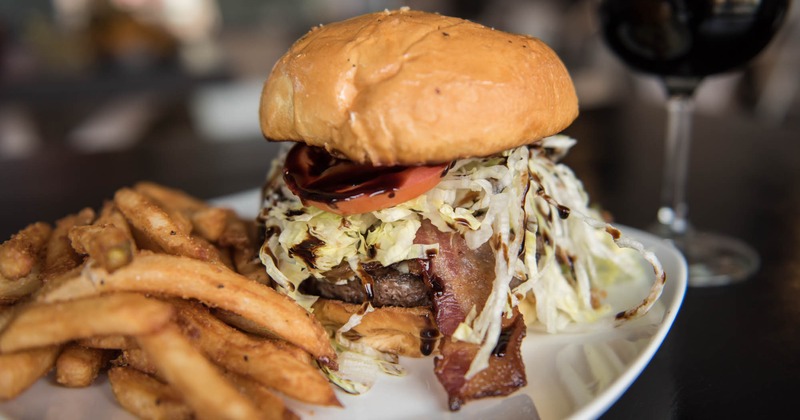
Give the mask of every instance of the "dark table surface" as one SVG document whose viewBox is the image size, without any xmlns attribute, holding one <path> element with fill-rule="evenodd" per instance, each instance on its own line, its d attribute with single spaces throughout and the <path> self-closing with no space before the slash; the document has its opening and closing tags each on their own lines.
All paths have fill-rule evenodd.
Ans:
<svg viewBox="0 0 800 420">
<path fill-rule="evenodd" d="M 636 381 L 603 417 L 611 418 L 717 418 L 764 417 L 794 412 L 800 389 L 800 165 L 800 129 L 766 127 L 744 116 L 700 116 L 696 119 L 689 192 L 690 216 L 697 227 L 736 236 L 754 245 L 762 257 L 762 269 L 748 281 L 738 285 L 704 289 L 689 288 L 674 325 L 657 354 Z M 276 147 L 258 139 L 238 142 L 216 143 L 199 140 L 191 130 L 173 130 L 128 151 L 81 155 L 53 143 L 31 159 L 0 161 L 0 238 L 5 238 L 35 219 L 51 221 L 85 206 L 98 206 L 119 188 L 146 179 L 178 187 L 205 199 L 258 187 Z M 645 228 L 653 219 L 658 203 L 664 113 L 658 105 L 637 104 L 629 106 L 585 110 L 568 132 L 580 141 L 567 160 L 584 181 L 594 200 L 612 212 L 619 223 Z"/>
</svg>

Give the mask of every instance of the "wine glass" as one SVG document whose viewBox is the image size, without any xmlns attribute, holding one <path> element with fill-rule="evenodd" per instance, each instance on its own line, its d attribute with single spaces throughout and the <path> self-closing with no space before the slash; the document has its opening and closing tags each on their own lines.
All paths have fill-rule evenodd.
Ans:
<svg viewBox="0 0 800 420">
<path fill-rule="evenodd" d="M 722 285 L 744 280 L 758 269 L 759 255 L 749 246 L 737 239 L 695 230 L 687 219 L 686 189 L 694 92 L 704 77 L 728 71 L 747 63 L 767 45 L 782 23 L 789 7 L 789 0 L 600 0 L 599 13 L 602 35 L 610 49 L 628 65 L 635 70 L 659 76 L 667 93 L 668 120 L 665 145 L 665 160 L 660 203 L 655 231 L 664 237 L 671 239 L 684 252 L 690 267 L 689 284 L 695 286 Z"/>
</svg>

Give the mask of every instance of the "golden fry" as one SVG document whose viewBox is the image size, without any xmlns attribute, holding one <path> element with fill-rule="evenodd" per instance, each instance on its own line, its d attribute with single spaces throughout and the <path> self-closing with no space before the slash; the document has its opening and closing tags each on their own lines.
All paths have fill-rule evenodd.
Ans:
<svg viewBox="0 0 800 420">
<path fill-rule="evenodd" d="M 188 234 L 160 207 L 143 195 L 129 188 L 122 188 L 115 193 L 115 203 L 133 227 L 135 227 L 166 252 L 175 255 L 180 255 L 206 261 L 221 262 L 219 251 L 208 243 Z"/>
<path fill-rule="evenodd" d="M 194 417 L 192 411 L 186 404 L 181 396 L 175 389 L 144 373 L 132 368 L 120 367 L 114 367 L 108 371 L 108 375 L 114 395 L 122 407 L 139 418 L 148 419 L 190 419 Z"/>
<path fill-rule="evenodd" d="M 263 418 L 269 420 L 296 420 L 300 418 L 295 413 L 288 409 L 282 399 L 268 388 L 261 384 L 245 376 L 229 372 L 225 372 L 226 378 L 231 381 L 234 386 L 242 394 L 249 398 L 261 412 Z"/>
<path fill-rule="evenodd" d="M 197 299 L 212 307 L 218 307 L 238 314 L 267 327 L 276 335 L 311 353 L 317 360 L 330 366 L 335 366 L 336 355 L 322 326 L 313 316 L 289 298 L 268 287 L 250 280 L 222 266 L 184 257 L 155 254 L 141 254 L 132 263 L 110 274 L 99 268 L 88 270 L 38 296 L 39 301 L 50 302 L 66 300 L 113 291 L 134 291 Z"/>
<path fill-rule="evenodd" d="M 199 418 L 220 419 L 253 419 L 259 416 L 258 410 L 251 401 L 241 395 L 213 364 L 204 357 L 182 334 L 176 326 L 169 325 L 155 333 L 136 337 L 140 346 L 148 355 L 167 382 L 182 394 L 185 401 Z"/>
<path fill-rule="evenodd" d="M 69 235 L 73 248 L 80 254 L 86 254 L 108 271 L 113 271 L 127 264 L 132 260 L 135 246 L 131 237 L 123 230 L 111 224 L 76 226 L 70 230 Z"/>
<path fill-rule="evenodd" d="M 85 347 L 72 343 L 66 345 L 57 359 L 55 364 L 56 370 L 55 378 L 57 383 L 63 386 L 70 387 L 88 387 L 94 380 L 100 371 L 106 364 L 110 358 L 111 352 L 106 350 Z"/>
<path fill-rule="evenodd" d="M 183 301 L 173 301 L 178 313 L 178 324 L 189 340 L 209 358 L 227 370 L 250 377 L 260 383 L 266 385 L 300 401 L 320 405 L 341 406 L 327 380 L 316 367 L 307 361 L 298 360 L 293 353 L 282 348 L 271 340 L 249 336 L 225 324 L 210 314 L 206 308 Z"/>
<path fill-rule="evenodd" d="M 138 347 L 138 341 L 137 343 L 137 348 L 126 350 L 124 350 L 118 358 L 114 360 L 114 364 L 118 366 L 127 366 L 161 379 L 156 366 L 146 352 Z"/>
<path fill-rule="evenodd" d="M 0 279 L 15 280 L 28 276 L 36 264 L 53 230 L 48 223 L 39 222 L 29 225 L 25 228 L 0 245 Z"/>
<path fill-rule="evenodd" d="M 60 351 L 61 346 L 53 346 L 43 347 L 14 353 L 0 354 L 0 401 L 11 399 L 20 394 L 48 372 L 52 369 L 54 363 Z"/>
<path fill-rule="evenodd" d="M 113 201 L 108 200 L 104 202 L 104 204 L 96 221 L 95 222 L 96 225 L 112 225 L 123 232 L 132 242 L 134 242 L 130 226 L 125 217 L 116 206 Z"/>
<path fill-rule="evenodd" d="M 229 211 L 225 209 L 217 207 L 206 207 L 195 212 L 191 215 L 191 219 L 194 230 L 203 238 L 211 242 L 217 242 L 226 230 L 229 215 Z"/>
<path fill-rule="evenodd" d="M 48 241 L 46 251 L 45 264 L 43 270 L 44 281 L 60 274 L 68 271 L 77 266 L 82 262 L 83 258 L 75 252 L 71 245 L 68 235 L 70 230 L 75 226 L 88 225 L 93 221 L 95 214 L 93 210 L 89 208 L 85 208 L 78 213 L 64 217 L 56 222 L 56 225 Z"/>
<path fill-rule="evenodd" d="M 231 210 L 225 210 L 228 216 L 225 228 L 218 241 L 221 246 L 228 247 L 232 247 L 238 249 L 244 249 L 255 250 L 256 248 L 252 243 L 251 239 L 248 234 L 248 228 L 246 223 L 242 220 Z"/>
<path fill-rule="evenodd" d="M 191 214 L 195 212 L 210 207 L 206 203 L 182 191 L 151 182 L 139 182 L 134 186 L 134 190 L 146 196 L 163 207 L 173 209 L 181 212 L 185 214 Z"/>
<path fill-rule="evenodd" d="M 41 262 L 36 261 L 30 272 L 26 275 L 15 280 L 10 280 L 0 276 L 0 304 L 11 304 L 35 292 L 41 287 L 42 283 L 40 272 Z"/>
<path fill-rule="evenodd" d="M 151 332 L 163 326 L 174 315 L 174 309 L 168 304 L 136 294 L 121 293 L 50 304 L 33 304 L 22 309 L 8 324 L 0 335 L 0 352 L 8 352 L 66 342 L 72 340 L 94 336 L 115 334 L 132 335 Z"/>
<path fill-rule="evenodd" d="M 128 336 L 118 335 L 108 335 L 106 336 L 98 336 L 81 339 L 77 341 L 78 344 L 84 347 L 99 349 L 118 350 L 124 350 L 137 348 L 136 340 Z"/>
</svg>

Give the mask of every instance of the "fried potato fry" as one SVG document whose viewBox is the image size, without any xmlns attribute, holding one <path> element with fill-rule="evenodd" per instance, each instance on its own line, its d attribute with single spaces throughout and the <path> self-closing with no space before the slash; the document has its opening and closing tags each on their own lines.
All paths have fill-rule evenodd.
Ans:
<svg viewBox="0 0 800 420">
<path fill-rule="evenodd" d="M 107 270 L 111 272 L 127 264 L 132 260 L 135 247 L 133 240 L 125 231 L 111 224 L 77 226 L 72 228 L 68 234 L 73 248 L 77 253 L 87 255 Z"/>
<path fill-rule="evenodd" d="M 51 288 L 37 297 L 41 302 L 55 302 L 115 291 L 134 291 L 197 299 L 212 307 L 218 307 L 238 314 L 267 327 L 276 335 L 311 353 L 317 360 L 331 367 L 336 367 L 336 356 L 327 334 L 320 323 L 309 313 L 289 298 L 268 287 L 250 280 L 222 266 L 184 257 L 156 254 L 141 254 L 130 264 L 110 274 L 99 268 L 85 270 L 82 274 Z"/>
<path fill-rule="evenodd" d="M 176 325 L 168 325 L 155 333 L 136 337 L 140 346 L 148 355 L 169 384 L 179 391 L 198 417 L 213 419 L 248 419 L 259 418 L 258 410 L 252 402 L 240 394 L 215 366 L 202 355 L 182 334 Z"/>
<path fill-rule="evenodd" d="M 123 232 L 131 241 L 135 246 L 135 242 L 133 239 L 131 228 L 123 214 L 118 209 L 113 201 L 108 200 L 103 203 L 100 213 L 95 222 L 96 225 L 112 225 Z"/>
<path fill-rule="evenodd" d="M 12 306 L 0 306 L 0 331 L 2 331 L 15 314 L 16 307 Z"/>
<path fill-rule="evenodd" d="M 116 350 L 123 350 L 134 349 L 138 346 L 135 340 L 129 336 L 117 335 L 109 335 L 105 336 L 96 336 L 77 340 L 77 344 L 78 344 L 84 347 L 99 349 Z"/>
<path fill-rule="evenodd" d="M 224 372 L 226 378 L 231 381 L 236 389 L 255 403 L 256 407 L 261 411 L 262 415 L 265 420 L 296 420 L 300 418 L 287 407 L 282 399 L 265 386 L 245 376 L 229 372 Z"/>
<path fill-rule="evenodd" d="M 72 247 L 68 235 L 70 230 L 76 226 L 87 225 L 93 222 L 96 213 L 90 208 L 85 208 L 78 213 L 67 216 L 57 221 L 54 229 L 48 241 L 46 249 L 45 263 L 43 269 L 44 281 L 67 271 L 81 264 L 83 259 Z"/>
<path fill-rule="evenodd" d="M 217 242 L 222 246 L 227 247 L 231 247 L 237 249 L 245 249 L 253 250 L 257 249 L 252 244 L 251 238 L 248 234 L 248 228 L 246 222 L 242 220 L 231 210 L 225 209 L 228 216 L 224 230 Z"/>
<path fill-rule="evenodd" d="M 230 212 L 226 209 L 215 207 L 208 207 L 198 210 L 191 215 L 192 226 L 199 235 L 209 241 L 216 242 L 220 239 L 225 231 L 228 221 Z"/>
<path fill-rule="evenodd" d="M 210 359 L 227 370 L 250 377 L 260 383 L 277 390 L 297 400 L 313 404 L 331 406 L 341 406 L 327 380 L 318 369 L 310 364 L 310 360 L 300 361 L 293 352 L 282 347 L 271 340 L 249 336 L 227 325 L 213 316 L 204 306 L 176 300 L 171 302 L 177 308 L 177 323 L 188 339 Z"/>
<path fill-rule="evenodd" d="M 41 287 L 42 283 L 40 272 L 41 262 L 36 261 L 30 272 L 26 275 L 15 280 L 10 280 L 0 276 L 0 304 L 11 304 L 35 292 Z"/>
<path fill-rule="evenodd" d="M 156 366 L 146 352 L 138 347 L 138 341 L 137 344 L 137 348 L 122 351 L 119 357 L 113 361 L 114 365 L 119 366 L 125 366 L 130 367 L 153 376 L 161 380 L 164 380 L 159 374 Z"/>
<path fill-rule="evenodd" d="M 134 186 L 134 190 L 148 197 L 166 208 L 170 208 L 188 214 L 210 207 L 205 202 L 194 197 L 182 191 L 151 182 L 144 181 L 138 183 Z"/>
<path fill-rule="evenodd" d="M 71 343 L 66 345 L 57 359 L 55 364 L 56 370 L 55 378 L 57 383 L 63 386 L 70 387 L 86 387 L 90 385 L 98 375 L 100 371 L 108 362 L 111 357 L 112 352 L 107 350 L 84 347 L 74 343 Z"/>
<path fill-rule="evenodd" d="M 205 261 L 221 262 L 221 257 L 219 251 L 208 243 L 187 233 L 159 206 L 143 195 L 129 188 L 122 188 L 116 192 L 114 199 L 117 206 L 131 224 L 166 252 L 173 255 L 181 255 Z"/>
<path fill-rule="evenodd" d="M 61 349 L 60 345 L 54 345 L 14 353 L 0 354 L 0 401 L 14 398 L 28 388 L 41 377 L 51 370 L 58 355 Z"/>
<path fill-rule="evenodd" d="M 162 327 L 174 314 L 173 307 L 163 302 L 132 293 L 120 293 L 50 304 L 32 304 L 22 309 L 8 324 L 0 335 L 0 352 L 4 353 L 50 345 L 93 336 L 115 334 L 132 335 L 148 333 Z"/>
<path fill-rule="evenodd" d="M 178 391 L 147 374 L 132 368 L 122 367 L 115 367 L 107 371 L 112 390 L 117 400 L 122 407 L 139 418 L 148 419 L 162 419 L 167 420 L 178 419 L 189 419 L 193 418 L 192 410 L 186 404 Z"/>
<path fill-rule="evenodd" d="M 52 228 L 48 223 L 38 222 L 29 225 L 0 245 L 0 279 L 11 280 L 17 280 L 28 276 L 36 264 L 52 232 Z"/>
</svg>

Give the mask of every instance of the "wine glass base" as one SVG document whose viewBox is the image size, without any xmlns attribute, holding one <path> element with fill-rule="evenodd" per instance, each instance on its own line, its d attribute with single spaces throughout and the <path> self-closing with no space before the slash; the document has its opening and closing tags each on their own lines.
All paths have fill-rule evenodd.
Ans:
<svg viewBox="0 0 800 420">
<path fill-rule="evenodd" d="M 752 247 L 737 239 L 705 232 L 692 232 L 679 239 L 675 239 L 675 244 L 685 254 L 689 269 L 689 277 L 688 282 L 690 286 L 701 287 L 722 286 L 744 281 L 757 271 L 760 265 L 760 259 L 757 253 Z"/>
</svg>

